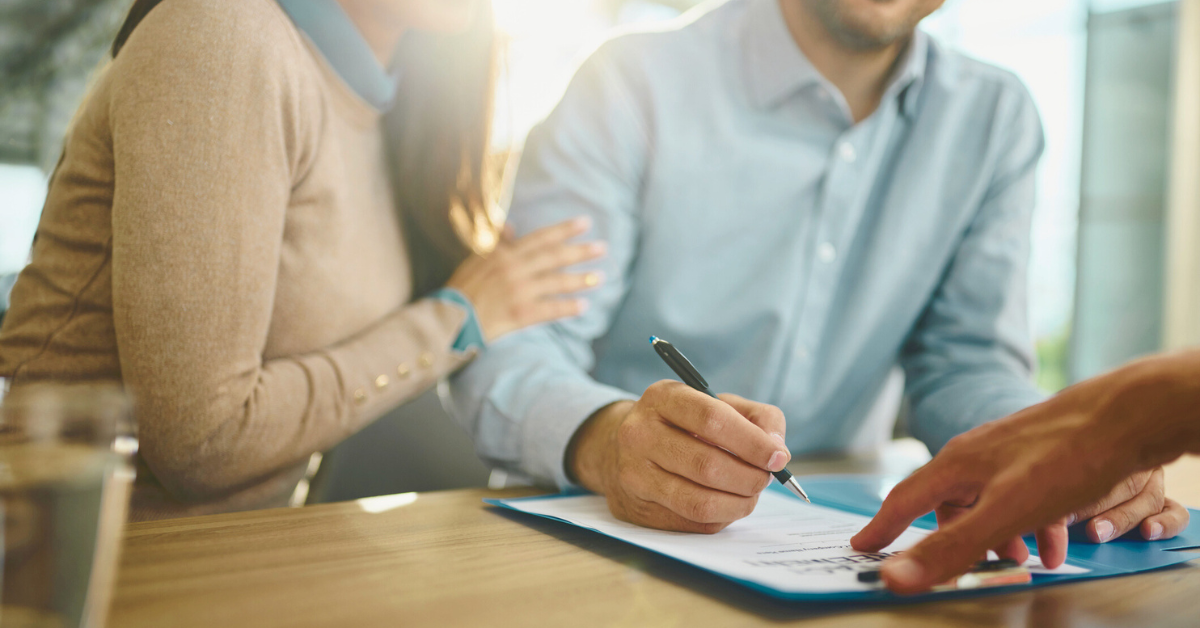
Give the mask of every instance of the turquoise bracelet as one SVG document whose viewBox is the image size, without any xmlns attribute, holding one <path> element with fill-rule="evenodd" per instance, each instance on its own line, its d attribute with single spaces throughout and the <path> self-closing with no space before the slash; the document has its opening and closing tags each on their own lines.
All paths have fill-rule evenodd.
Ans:
<svg viewBox="0 0 1200 628">
<path fill-rule="evenodd" d="M 467 314 L 460 331 L 452 347 L 455 352 L 464 353 L 474 349 L 483 350 L 486 345 L 482 331 L 473 305 L 467 297 L 458 290 L 451 288 L 443 288 L 431 294 L 430 298 L 454 304 L 463 308 Z"/>
</svg>

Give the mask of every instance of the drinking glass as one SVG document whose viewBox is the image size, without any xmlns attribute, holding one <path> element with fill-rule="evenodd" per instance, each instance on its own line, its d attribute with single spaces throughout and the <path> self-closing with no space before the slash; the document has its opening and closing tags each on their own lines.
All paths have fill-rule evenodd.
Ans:
<svg viewBox="0 0 1200 628">
<path fill-rule="evenodd" d="M 129 403 L 120 388 L 108 385 L 23 385 L 4 392 L 4 380 L 0 378 L 0 510 L 2 545 L 2 569 L 0 573 L 0 628 L 103 628 L 107 614 L 134 472 L 132 462 L 137 446 Z"/>
</svg>

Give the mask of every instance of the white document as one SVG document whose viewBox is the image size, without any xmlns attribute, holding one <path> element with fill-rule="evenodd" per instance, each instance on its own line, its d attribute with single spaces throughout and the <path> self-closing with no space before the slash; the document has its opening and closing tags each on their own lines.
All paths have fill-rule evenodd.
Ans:
<svg viewBox="0 0 1200 628">
<path fill-rule="evenodd" d="M 788 593 L 829 593 L 871 591 L 879 587 L 858 582 L 857 572 L 878 569 L 883 560 L 916 544 L 930 532 L 911 527 L 890 546 L 877 553 L 858 552 L 851 547 L 849 539 L 866 525 L 868 518 L 806 503 L 791 496 L 765 490 L 752 514 L 713 536 L 652 530 L 617 520 L 610 513 L 603 497 L 591 495 L 531 500 L 505 500 L 507 506 L 529 513 L 558 518 L 724 575 L 748 581 Z M 1067 565 L 1054 570 L 1045 570 L 1035 556 L 1026 565 L 1035 573 L 1084 573 L 1089 570 Z"/>
</svg>

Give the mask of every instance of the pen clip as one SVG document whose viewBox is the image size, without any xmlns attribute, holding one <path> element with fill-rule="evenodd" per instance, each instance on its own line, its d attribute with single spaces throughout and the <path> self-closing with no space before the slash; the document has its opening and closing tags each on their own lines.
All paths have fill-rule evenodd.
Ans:
<svg viewBox="0 0 1200 628">
<path fill-rule="evenodd" d="M 706 390 L 710 387 L 707 382 L 684 355 L 668 341 L 653 336 L 651 341 L 654 347 L 680 377 L 686 380 L 690 378 L 693 381 L 684 381 L 687 383 L 702 390 Z"/>
</svg>

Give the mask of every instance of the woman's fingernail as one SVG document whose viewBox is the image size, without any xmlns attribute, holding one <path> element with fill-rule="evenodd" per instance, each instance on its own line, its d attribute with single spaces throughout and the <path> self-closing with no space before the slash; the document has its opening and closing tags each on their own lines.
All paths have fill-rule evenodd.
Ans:
<svg viewBox="0 0 1200 628">
<path fill-rule="evenodd" d="M 889 584 L 898 584 L 904 586 L 913 586 L 921 582 L 924 577 L 925 571 L 921 565 L 912 559 L 904 558 L 896 558 L 885 562 L 882 568 L 883 575 Z"/>
<path fill-rule="evenodd" d="M 775 451 L 772 455 L 768 463 L 768 469 L 773 472 L 777 472 L 783 470 L 789 458 L 788 454 L 783 451 Z"/>
<path fill-rule="evenodd" d="M 606 243 L 602 242 L 593 242 L 588 245 L 588 250 L 591 254 L 596 255 L 603 255 L 607 251 L 607 247 Z"/>
<path fill-rule="evenodd" d="M 589 216 L 581 216 L 574 219 L 571 224 L 575 228 L 579 230 L 586 230 L 592 226 L 592 218 Z"/>
<path fill-rule="evenodd" d="M 577 299 L 575 302 L 577 315 L 580 315 L 588 311 L 590 307 L 590 302 L 585 299 Z"/>
<path fill-rule="evenodd" d="M 1114 529 L 1113 524 L 1106 520 L 1098 520 L 1095 525 L 1095 529 L 1099 542 L 1103 543 L 1108 540 L 1112 536 Z"/>
<path fill-rule="evenodd" d="M 1151 524 L 1150 528 L 1150 532 L 1148 540 L 1156 540 L 1160 538 L 1164 532 L 1164 528 L 1162 524 L 1156 522 Z"/>
<path fill-rule="evenodd" d="M 1075 524 L 1077 520 L 1077 516 L 1074 514 L 1070 514 L 1067 518 L 1065 524 L 1068 527 Z"/>
<path fill-rule="evenodd" d="M 771 436 L 776 440 L 782 445 L 786 448 L 786 441 L 783 435 L 778 433 L 771 433 Z"/>
</svg>

